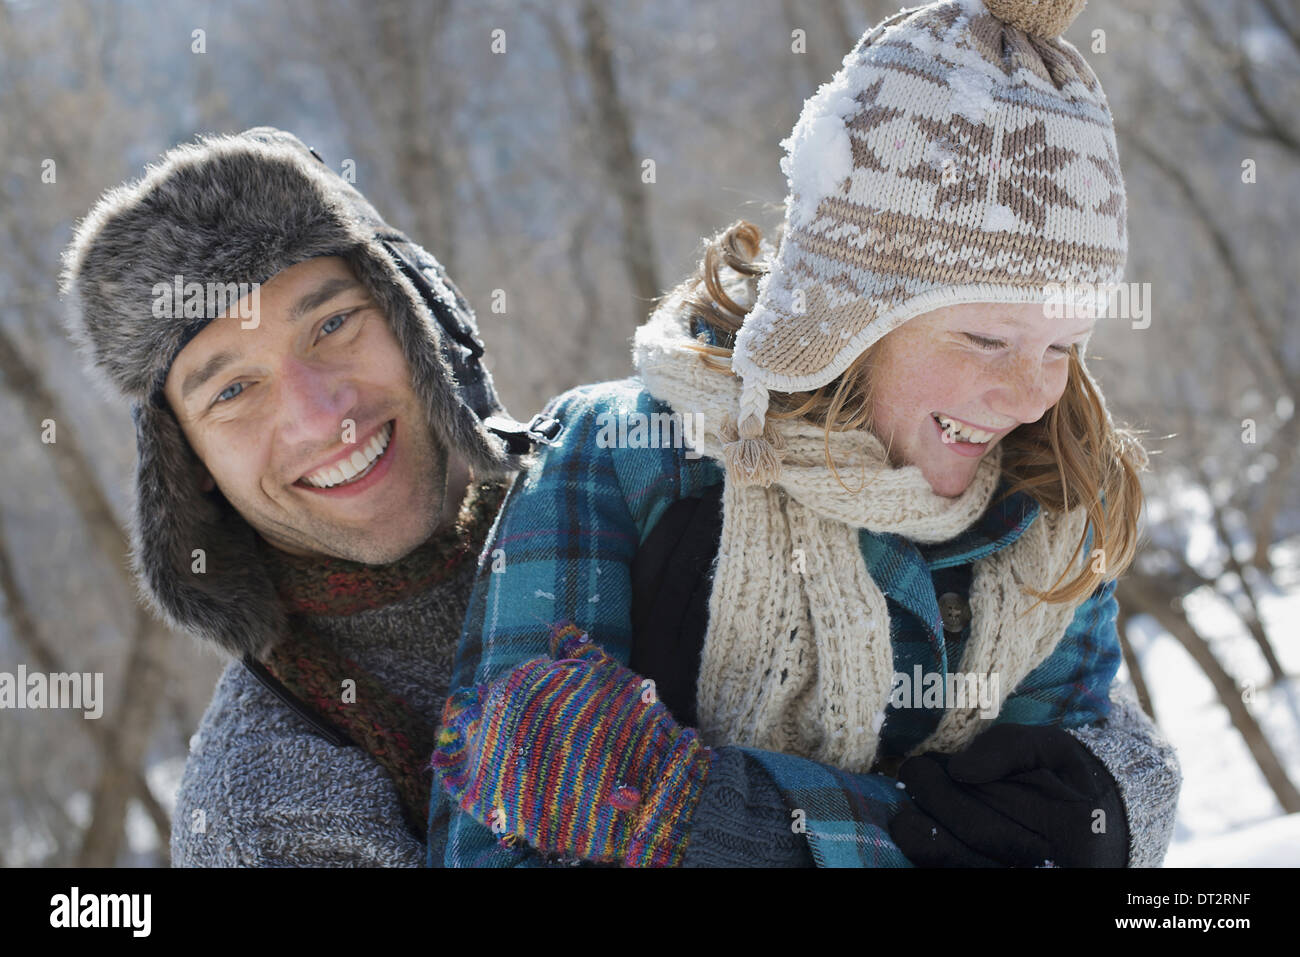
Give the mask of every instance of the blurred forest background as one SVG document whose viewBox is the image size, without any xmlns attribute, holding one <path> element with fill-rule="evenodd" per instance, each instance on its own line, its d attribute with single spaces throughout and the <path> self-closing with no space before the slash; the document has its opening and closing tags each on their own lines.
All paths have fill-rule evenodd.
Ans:
<svg viewBox="0 0 1300 957">
<path fill-rule="evenodd" d="M 438 255 L 477 310 L 499 389 L 516 418 L 572 385 L 630 374 L 629 338 L 658 296 L 696 265 L 701 239 L 743 215 L 769 229 L 781 221 L 780 146 L 803 104 L 869 26 L 899 7 L 887 0 L 520 0 L 324 0 L 320 2 L 0 0 L 0 438 L 6 462 L 0 497 L 0 671 L 103 671 L 106 703 L 100 721 L 73 711 L 0 710 L 0 861 L 7 865 L 167 865 L 170 806 L 189 743 L 223 662 L 188 637 L 164 630 L 135 603 L 124 534 L 136 455 L 127 407 L 106 402 L 88 382 L 59 322 L 58 254 L 101 190 L 136 176 L 165 149 L 198 133 L 272 124 L 295 132 L 337 169 L 352 160 L 358 186 L 387 217 Z M 1143 430 L 1152 457 L 1142 555 L 1119 588 L 1127 674 L 1180 753 L 1185 778 L 1172 863 L 1245 863 L 1237 836 L 1300 822 L 1300 460 L 1300 322 L 1300 8 L 1295 0 L 1094 0 L 1067 33 L 1102 79 L 1118 123 L 1131 226 L 1128 280 L 1151 284 L 1151 325 L 1102 321 L 1089 356 L 1115 419 Z M 505 290 L 506 311 L 491 311 L 493 290 Z M 41 441 L 52 418 L 58 441 Z"/>
</svg>

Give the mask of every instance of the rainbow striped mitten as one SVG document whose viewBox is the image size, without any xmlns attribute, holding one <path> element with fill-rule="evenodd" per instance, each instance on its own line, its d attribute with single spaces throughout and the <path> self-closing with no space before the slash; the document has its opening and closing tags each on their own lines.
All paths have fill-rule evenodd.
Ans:
<svg viewBox="0 0 1300 957">
<path fill-rule="evenodd" d="M 617 862 L 627 866 L 675 866 L 685 853 L 691 817 L 698 803 L 713 757 L 693 729 L 680 727 L 654 695 L 651 684 L 619 664 L 573 625 L 553 631 L 550 659 L 530 660 L 491 685 L 460 689 L 447 700 L 432 762 L 441 786 L 457 805 L 510 843 L 520 838 L 541 852 L 596 862 Z"/>
</svg>

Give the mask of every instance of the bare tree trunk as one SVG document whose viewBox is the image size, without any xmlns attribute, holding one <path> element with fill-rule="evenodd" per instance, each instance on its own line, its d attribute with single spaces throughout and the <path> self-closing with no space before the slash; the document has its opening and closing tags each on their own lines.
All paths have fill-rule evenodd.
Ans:
<svg viewBox="0 0 1300 957">
<path fill-rule="evenodd" d="M 580 13 L 583 35 L 583 61 L 589 78 L 596 114 L 596 129 L 604 133 L 595 138 L 603 167 L 620 205 L 622 217 L 622 257 L 634 294 L 643 306 L 652 302 L 661 291 L 657 270 L 657 258 L 640 171 L 642 167 L 636 158 L 628 107 L 621 98 L 612 59 L 613 40 L 604 12 L 596 0 L 583 0 Z M 643 319 L 639 308 L 634 316 L 637 324 Z"/>
<path fill-rule="evenodd" d="M 454 113 L 449 98 L 442 89 L 431 95 L 428 85 L 430 72 L 436 58 L 435 42 L 453 9 L 450 0 L 441 0 L 420 10 L 431 19 L 429 34 L 412 29 L 412 6 L 404 0 L 386 0 L 370 13 L 377 19 L 382 43 L 396 72 L 397 90 L 387 96 L 393 117 L 384 133 L 389 137 L 398 180 L 414 212 L 413 238 L 436 249 L 437 256 L 453 279 L 458 273 L 457 251 L 457 161 L 453 154 L 455 138 L 446 134 L 451 130 Z M 372 103 L 385 104 L 385 90 L 371 86 Z"/>
<path fill-rule="evenodd" d="M 586 367 L 590 359 L 593 344 L 599 324 L 600 309 L 598 292 L 583 260 L 583 256 L 592 222 L 592 214 L 588 211 L 579 216 L 570 233 L 567 245 L 567 252 L 573 278 L 582 307 L 582 321 L 574 336 L 573 344 L 575 368 L 580 370 Z"/>
<path fill-rule="evenodd" d="M 28 421 L 40 422 L 49 417 L 56 421 L 56 441 L 49 445 L 54 469 L 69 498 L 81 510 L 93 547 L 87 551 L 109 560 L 123 588 L 134 595 L 134 582 L 131 574 L 127 542 L 105 495 L 95 480 L 88 456 L 82 450 L 73 431 L 67 427 L 67 420 L 58 416 L 55 399 L 35 370 L 22 356 L 8 333 L 0 327 L 0 377 L 21 406 Z"/>
<path fill-rule="evenodd" d="M 1181 603 L 1181 595 L 1163 579 L 1131 570 L 1118 582 L 1117 597 L 1121 607 L 1128 606 L 1132 613 L 1150 614 L 1160 625 L 1180 642 L 1211 681 L 1234 726 L 1241 735 L 1270 788 L 1286 813 L 1300 812 L 1300 795 L 1262 729 L 1245 704 L 1235 682 L 1218 661 L 1205 639 L 1198 634 L 1176 603 Z"/>
<path fill-rule="evenodd" d="M 135 630 L 128 660 L 123 676 L 123 687 L 130 685 L 114 726 L 104 730 L 112 759 L 102 763 L 97 784 L 93 792 L 91 821 L 84 834 L 76 865 L 86 867 L 113 867 L 123 843 L 127 804 L 135 789 L 134 781 L 145 758 L 157 703 L 163 696 L 166 677 L 162 664 L 171 638 L 154 623 L 145 608 L 137 606 Z"/>
<path fill-rule="evenodd" d="M 1155 722 L 1156 717 L 1148 686 L 1138 658 L 1131 645 L 1129 637 L 1129 627 L 1134 616 L 1132 611 L 1121 605 L 1118 614 L 1117 627 L 1123 658 L 1127 666 L 1140 705 L 1145 713 Z"/>
<path fill-rule="evenodd" d="M 1300 398 L 1300 379 L 1284 366 L 1280 358 L 1280 337 L 1267 327 L 1255 289 L 1228 236 L 1220 226 L 1181 165 L 1172 161 L 1141 135 L 1125 128 L 1125 141 L 1132 146 L 1176 188 L 1211 242 L 1239 300 L 1243 304 L 1242 317 L 1254 347 L 1245 353 L 1253 353 L 1263 368 L 1264 379 L 1270 379 L 1295 402 Z M 1267 551 L 1273 542 L 1274 520 L 1284 504 L 1296 458 L 1295 443 L 1300 437 L 1300 415 L 1293 415 L 1280 431 L 1277 447 L 1278 466 L 1270 477 L 1264 491 L 1262 507 L 1255 513 L 1252 528 L 1254 539 L 1254 553 L 1250 564 L 1267 574 L 1272 571 Z"/>
<path fill-rule="evenodd" d="M 1300 410 L 1295 410 L 1270 444 L 1277 459 L 1277 465 L 1267 479 L 1258 506 L 1252 513 L 1251 522 L 1254 551 L 1249 564 L 1270 577 L 1273 572 L 1269 551 L 1275 537 L 1275 522 L 1285 503 L 1286 495 L 1295 488 L 1292 479 L 1297 467 L 1297 444 L 1300 440 Z"/>
<path fill-rule="evenodd" d="M 1300 119 L 1294 111 L 1293 85 L 1300 53 L 1300 26 L 1295 7 L 1270 0 L 1231 4 L 1227 13 L 1200 0 L 1186 5 L 1186 19 L 1196 43 L 1186 74 L 1192 90 L 1165 99 L 1168 110 L 1157 110 L 1152 102 L 1140 103 L 1134 113 L 1148 118 L 1165 111 L 1180 119 L 1186 128 L 1219 128 L 1280 150 L 1284 159 L 1300 159 Z M 1188 176 L 1184 153 L 1155 146 L 1160 134 L 1156 130 L 1151 141 L 1126 129 L 1125 138 L 1176 188 L 1208 236 L 1233 285 L 1233 289 L 1242 305 L 1248 330 L 1254 330 L 1254 352 L 1295 401 L 1300 393 L 1300 379 L 1281 362 L 1284 318 L 1275 323 L 1272 334 L 1264 328 L 1259 291 L 1261 277 L 1248 275 L 1238 238 L 1219 222 Z M 1276 433 L 1269 447 L 1279 462 L 1268 478 L 1250 517 L 1255 550 L 1248 563 L 1266 575 L 1273 573 L 1269 557 L 1277 517 L 1285 506 L 1297 465 L 1296 443 L 1300 440 L 1300 416 L 1293 416 Z M 1273 30 L 1285 46 L 1264 62 L 1251 56 L 1240 34 L 1223 26 L 1252 22 Z M 1283 293 L 1283 302 L 1295 298 Z"/>
<path fill-rule="evenodd" d="M 396 216 L 386 217 L 436 256 L 454 280 L 458 272 L 459 183 L 466 164 L 458 146 L 453 124 L 460 80 L 454 71 L 440 66 L 439 42 L 453 9 L 453 0 L 380 0 L 376 2 L 347 1 L 342 3 L 289 6 L 290 21 L 301 36 L 306 58 L 314 64 L 326 59 L 337 66 L 323 72 L 351 140 L 370 142 L 392 171 L 394 191 L 411 213 L 407 222 Z M 383 51 L 383 57 L 375 57 L 375 45 Z M 376 190 L 363 188 L 374 199 Z"/>
</svg>

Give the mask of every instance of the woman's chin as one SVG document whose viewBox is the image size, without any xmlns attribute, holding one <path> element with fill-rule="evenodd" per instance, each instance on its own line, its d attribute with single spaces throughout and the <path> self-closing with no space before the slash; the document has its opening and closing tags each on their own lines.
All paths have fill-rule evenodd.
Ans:
<svg viewBox="0 0 1300 957">
<path fill-rule="evenodd" d="M 948 468 L 940 470 L 923 469 L 923 473 L 935 494 L 950 498 L 956 498 L 963 494 L 969 487 L 974 477 L 976 469 L 974 465 L 966 468 Z"/>
</svg>

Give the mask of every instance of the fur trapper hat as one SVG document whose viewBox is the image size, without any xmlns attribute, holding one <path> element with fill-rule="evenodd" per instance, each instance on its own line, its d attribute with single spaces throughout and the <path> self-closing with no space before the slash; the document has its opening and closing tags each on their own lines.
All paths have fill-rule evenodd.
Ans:
<svg viewBox="0 0 1300 957">
<path fill-rule="evenodd" d="M 529 443 L 516 441 L 527 431 L 505 415 L 485 366 L 473 312 L 435 258 L 387 223 L 357 191 L 292 134 L 263 126 L 237 135 L 205 136 L 171 149 L 139 179 L 107 191 L 78 227 L 64 255 L 63 293 L 68 303 L 68 331 L 101 380 L 101 388 L 131 401 L 138 451 L 131 533 L 132 562 L 144 597 L 172 626 L 190 630 L 232 654 L 261 654 L 284 630 L 284 614 L 258 553 L 254 531 L 217 489 L 204 494 L 198 484 L 201 466 L 161 390 L 171 365 L 182 348 L 216 316 L 154 317 L 155 285 L 182 276 L 185 283 L 261 284 L 290 266 L 315 257 L 340 256 L 387 314 L 437 438 L 464 458 L 479 479 L 504 476 L 519 468 Z M 194 573 L 195 549 L 203 549 L 205 571 Z"/>
</svg>

